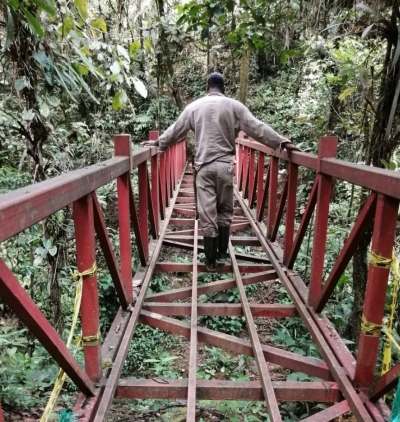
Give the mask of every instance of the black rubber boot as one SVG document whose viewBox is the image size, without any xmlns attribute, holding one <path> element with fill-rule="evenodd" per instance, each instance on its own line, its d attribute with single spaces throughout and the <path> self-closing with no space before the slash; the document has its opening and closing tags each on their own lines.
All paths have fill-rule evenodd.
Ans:
<svg viewBox="0 0 400 422">
<path fill-rule="evenodd" d="M 227 254 L 228 249 L 230 232 L 230 227 L 225 227 L 219 226 L 218 229 L 219 232 L 218 237 L 218 256 L 217 258 L 219 263 L 222 264 L 225 262 L 228 256 L 228 252 Z"/>
<path fill-rule="evenodd" d="M 205 263 L 208 271 L 216 271 L 216 266 L 217 252 L 218 242 L 217 237 L 213 238 L 209 237 L 204 237 L 204 243 Z"/>
</svg>

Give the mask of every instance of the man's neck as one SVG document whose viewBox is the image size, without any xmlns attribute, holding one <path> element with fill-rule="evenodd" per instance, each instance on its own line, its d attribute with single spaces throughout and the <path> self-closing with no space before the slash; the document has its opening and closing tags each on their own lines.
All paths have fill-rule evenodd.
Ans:
<svg viewBox="0 0 400 422">
<path fill-rule="evenodd" d="M 210 88 L 207 93 L 208 94 L 223 94 L 219 89 L 215 88 Z"/>
</svg>

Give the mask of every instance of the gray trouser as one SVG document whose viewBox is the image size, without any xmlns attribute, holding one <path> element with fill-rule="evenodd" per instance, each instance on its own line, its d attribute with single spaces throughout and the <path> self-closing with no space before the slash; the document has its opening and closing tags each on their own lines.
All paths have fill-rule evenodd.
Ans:
<svg viewBox="0 0 400 422">
<path fill-rule="evenodd" d="M 233 217 L 233 188 L 234 166 L 228 162 L 213 161 L 215 162 L 203 165 L 197 173 L 196 181 L 197 189 L 197 202 L 200 226 L 205 237 L 216 237 L 218 234 L 218 226 L 225 227 L 230 227 Z"/>
</svg>

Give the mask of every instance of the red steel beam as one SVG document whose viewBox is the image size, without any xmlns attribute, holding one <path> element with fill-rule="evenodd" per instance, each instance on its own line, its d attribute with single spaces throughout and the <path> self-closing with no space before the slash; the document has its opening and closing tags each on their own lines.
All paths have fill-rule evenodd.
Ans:
<svg viewBox="0 0 400 422">
<path fill-rule="evenodd" d="M 129 200 L 130 178 L 130 174 L 129 171 L 118 177 L 117 182 L 118 219 L 119 238 L 120 258 L 120 272 L 129 304 L 132 300 L 132 269 L 130 225 L 130 208 Z M 131 157 L 131 140 L 129 135 L 118 135 L 114 137 L 115 156 L 126 156 Z"/>
<path fill-rule="evenodd" d="M 358 164 L 351 163 L 334 158 L 325 158 L 321 160 L 320 170 L 322 174 L 336 178 L 394 198 L 400 199 L 400 174 L 389 170 Z M 246 146 L 257 151 L 260 151 L 268 155 L 278 157 L 288 162 L 288 156 L 286 151 L 275 151 L 257 142 L 243 139 L 237 139 L 236 143 L 242 146 Z M 292 152 L 290 158 L 292 162 L 298 165 L 315 170 L 317 169 L 317 156 L 311 154 L 300 152 Z"/>
<path fill-rule="evenodd" d="M 270 376 L 267 363 L 264 358 L 261 342 L 257 332 L 253 317 L 250 308 L 246 293 L 241 277 L 240 271 L 235 257 L 235 253 L 232 245 L 229 241 L 229 252 L 235 277 L 241 303 L 246 322 L 247 328 L 250 338 L 260 378 L 265 401 L 266 402 L 269 415 L 272 422 L 281 422 L 282 420 L 280 412 Z"/>
<path fill-rule="evenodd" d="M 327 157 L 335 157 L 337 153 L 337 146 L 338 142 L 337 137 L 322 137 L 319 141 L 318 158 L 317 169 L 319 181 L 318 186 L 316 213 L 313 241 L 309 290 L 308 305 L 315 306 L 322 289 L 322 282 L 324 266 L 326 245 L 330 202 L 332 187 L 332 178 L 320 173 L 320 167 L 321 159 Z"/>
<path fill-rule="evenodd" d="M 155 293 L 147 296 L 145 300 L 147 301 L 168 302 L 182 300 L 191 297 L 191 287 L 186 287 L 159 293 Z M 226 279 L 204 284 L 198 286 L 198 295 L 206 294 L 210 294 L 215 292 L 227 290 L 236 287 L 235 279 Z M 276 279 L 276 275 L 275 271 L 267 271 L 243 276 L 242 279 L 244 284 L 247 285 Z"/>
<path fill-rule="evenodd" d="M 239 253 L 235 253 L 236 258 L 240 260 L 247 261 L 255 263 L 263 263 L 268 264 L 269 262 L 267 258 L 261 256 L 255 255 L 251 255 Z M 193 243 L 187 243 L 169 240 L 169 239 L 165 240 L 164 238 L 163 243 L 166 247 L 167 246 L 183 249 L 188 250 L 193 250 L 194 246 L 193 247 Z M 199 245 L 198 250 L 202 252 L 204 251 L 204 247 Z"/>
<path fill-rule="evenodd" d="M 0 403 L 0 422 L 4 422 L 3 412 L 2 409 L 1 404 L 1 400 Z"/>
<path fill-rule="evenodd" d="M 249 149 L 245 146 L 243 152 L 242 158 L 243 156 L 243 163 L 242 176 L 243 182 L 242 189 L 242 193 L 245 198 L 247 198 L 248 184 L 249 161 Z"/>
<path fill-rule="evenodd" d="M 192 292 L 190 308 L 190 339 L 189 362 L 188 375 L 187 398 L 187 416 L 186 420 L 189 422 L 196 422 L 196 395 L 197 387 L 196 389 L 197 355 L 197 337 L 198 319 L 197 298 L 198 294 L 197 285 L 197 281 L 198 273 L 197 268 L 198 246 L 197 231 L 198 233 L 198 220 L 196 220 L 195 225 L 194 245 L 193 254 L 192 287 Z"/>
<path fill-rule="evenodd" d="M 256 246 L 256 247 L 260 246 L 259 240 L 255 237 L 237 236 L 231 236 L 230 238 L 233 245 L 236 246 Z M 169 240 L 176 241 L 180 240 L 184 242 L 189 242 L 193 243 L 193 235 L 185 235 L 180 231 L 175 231 L 167 233 L 164 239 Z M 199 235 L 199 242 L 202 243 L 203 241 L 203 237 Z"/>
<path fill-rule="evenodd" d="M 139 195 L 139 218 L 140 232 L 142 239 L 143 246 L 145 258 L 147 263 L 149 256 L 149 247 L 148 224 L 148 191 L 147 186 L 148 180 L 147 161 L 138 166 L 138 173 Z"/>
<path fill-rule="evenodd" d="M 392 253 L 395 236 L 399 205 L 398 201 L 380 194 L 379 193 L 377 201 L 374 226 L 371 249 L 374 254 L 385 258 L 392 259 Z M 385 268 L 382 266 L 375 265 L 370 262 L 369 266 L 367 283 L 363 313 L 367 322 L 381 326 L 383 318 L 389 272 L 390 268 Z M 373 383 L 376 366 L 380 338 L 379 333 L 375 334 L 371 334 L 361 329 L 359 340 L 355 380 L 360 388 L 369 388 Z"/>
<path fill-rule="evenodd" d="M 151 159 L 151 195 L 152 199 L 153 211 L 155 222 L 156 236 L 158 236 L 159 230 L 160 217 L 159 210 L 160 206 L 159 201 L 159 164 L 158 155 L 154 155 Z M 159 131 L 149 131 L 149 140 L 158 140 L 159 136 Z"/>
<path fill-rule="evenodd" d="M 287 197 L 288 191 L 288 179 L 286 178 L 283 185 L 281 194 L 275 218 L 273 225 L 270 241 L 275 241 L 277 236 L 278 231 L 283 215 Z"/>
<path fill-rule="evenodd" d="M 53 358 L 71 379 L 78 388 L 86 395 L 92 395 L 94 390 L 93 383 L 83 369 L 81 368 L 50 323 L 39 309 L 0 257 L 0 297 L 3 301 L 27 327 L 35 336 Z"/>
<path fill-rule="evenodd" d="M 311 416 L 301 420 L 301 422 L 328 422 L 332 421 L 346 413 L 347 413 L 351 410 L 346 400 L 337 403 Z"/>
<path fill-rule="evenodd" d="M 155 380 L 139 379 L 127 379 L 119 382 L 115 397 L 121 399 L 161 399 L 166 397 L 170 400 L 178 400 L 187 398 L 188 379 L 177 380 L 173 379 L 164 380 L 166 383 L 160 383 Z M 197 380 L 197 394 L 199 400 L 218 400 L 261 401 L 265 399 L 260 381 L 246 381 Z M 338 387 L 336 383 L 272 381 L 272 385 L 276 398 L 280 401 L 301 401 L 332 402 L 340 400 L 341 395 Z"/>
<path fill-rule="evenodd" d="M 274 268 L 292 300 L 299 314 L 311 335 L 319 350 L 329 367 L 335 380 L 339 385 L 342 393 L 348 402 L 353 413 L 359 421 L 368 422 L 372 422 L 371 417 L 350 381 L 347 377 L 344 370 L 336 358 L 318 327 L 309 311 L 294 287 L 291 281 L 280 264 L 268 243 L 259 229 L 256 222 L 251 221 L 253 229 L 256 233 L 265 251 L 270 258 Z M 235 196 L 243 205 L 243 201 L 236 190 Z M 249 210 L 243 208 L 248 218 L 252 218 Z"/>
<path fill-rule="evenodd" d="M 251 149 L 250 148 L 249 159 L 249 172 L 248 193 L 249 204 L 250 208 L 252 208 L 253 198 L 254 198 L 255 178 L 255 151 Z"/>
<path fill-rule="evenodd" d="M 369 390 L 368 392 L 368 396 L 370 400 L 374 401 L 379 399 L 392 390 L 398 385 L 400 373 L 400 362 L 390 369 L 390 370 L 377 380 L 375 382 Z"/>
<path fill-rule="evenodd" d="M 265 185 L 263 190 L 262 197 L 260 204 L 257 208 L 257 219 L 260 223 L 262 221 L 267 202 L 269 190 L 270 169 L 270 165 L 269 164 L 267 170 L 266 174 Z M 259 187 L 261 186 L 260 184 Z"/>
<path fill-rule="evenodd" d="M 286 266 L 289 259 L 290 253 L 293 247 L 295 225 L 297 193 L 298 177 L 298 166 L 290 161 L 287 168 L 288 172 L 288 194 L 286 212 L 285 227 L 284 248 L 283 261 Z"/>
<path fill-rule="evenodd" d="M 257 171 L 257 184 L 256 182 L 257 189 L 256 210 L 256 215 L 259 216 L 261 212 L 263 193 L 263 186 L 265 170 L 264 168 L 265 162 L 265 156 L 262 152 L 258 152 Z"/>
<path fill-rule="evenodd" d="M 251 312 L 254 317 L 283 318 L 290 317 L 294 317 L 298 315 L 294 305 L 268 304 L 251 304 L 250 307 Z M 167 316 L 184 316 L 191 315 L 191 304 L 187 303 L 181 303 L 177 302 L 173 303 L 151 302 L 146 301 L 142 308 L 145 310 Z M 219 316 L 244 316 L 241 304 L 219 303 L 203 303 L 198 305 L 198 315 Z"/>
<path fill-rule="evenodd" d="M 164 220 L 167 206 L 166 180 L 166 155 L 161 153 L 160 160 L 159 185 L 160 187 L 160 207 L 161 219 Z"/>
<path fill-rule="evenodd" d="M 0 196 L 0 242 L 4 241 L 45 218 L 114 179 L 129 170 L 129 159 L 125 157 L 115 157 L 111 159 L 83 169 L 74 171 L 46 181 L 10 192 Z"/>
<path fill-rule="evenodd" d="M 122 308 L 126 309 L 130 303 L 128 299 L 118 266 L 112 246 L 110 241 L 105 223 L 99 203 L 94 191 L 92 195 L 93 199 L 93 212 L 95 229 L 99 240 L 99 243 L 106 261 L 108 269 L 112 279 Z"/>
<path fill-rule="evenodd" d="M 103 422 L 107 415 L 112 402 L 129 348 L 139 317 L 142 305 L 149 285 L 154 272 L 156 262 L 161 251 L 162 243 L 160 240 L 156 245 L 150 260 L 149 265 L 141 285 L 141 289 L 129 319 L 125 334 L 123 338 L 115 359 L 100 402 L 91 421 L 96 422 Z M 171 210 L 173 207 L 179 189 L 179 185 L 184 175 L 182 175 L 176 192 L 172 201 L 171 208 L 167 214 L 160 235 L 161 240 L 166 232 L 168 225 L 168 221 L 171 215 Z"/>
<path fill-rule="evenodd" d="M 162 262 L 156 263 L 155 271 L 184 273 L 185 272 L 189 273 L 192 272 L 193 268 L 191 263 Z M 269 265 L 251 264 L 240 264 L 239 269 L 240 273 L 254 273 L 271 270 L 273 268 Z M 217 273 L 232 273 L 233 269 L 231 264 L 227 264 L 225 265 L 217 266 Z M 198 264 L 198 272 L 207 272 L 206 264 Z"/>
<path fill-rule="evenodd" d="M 323 309 L 334 290 L 340 278 L 354 254 L 360 242 L 362 234 L 363 234 L 371 223 L 376 204 L 376 193 L 372 192 L 369 196 L 363 208 L 360 213 L 354 226 L 341 251 L 330 273 L 316 304 L 315 309 L 319 314 Z"/>
<path fill-rule="evenodd" d="M 148 176 L 147 179 L 147 189 L 148 207 L 148 211 L 150 226 L 151 234 L 153 239 L 157 239 L 157 227 L 156 218 L 158 218 L 158 214 L 157 210 L 154 206 L 153 199 L 153 197 L 150 185 L 150 180 Z"/>
<path fill-rule="evenodd" d="M 267 237 L 272 239 L 273 232 L 273 228 L 276 217 L 277 209 L 277 200 L 278 182 L 279 160 L 275 157 L 271 156 L 269 164 L 269 178 L 268 199 L 267 222 Z"/>
<path fill-rule="evenodd" d="M 77 269 L 80 274 L 92 268 L 96 262 L 96 257 L 93 208 L 92 195 L 88 195 L 74 202 L 73 207 L 77 263 Z M 83 276 L 81 308 L 80 306 L 82 326 L 82 336 L 83 340 L 88 337 L 96 339 L 98 335 L 100 326 L 99 303 L 97 274 Z M 98 382 L 101 378 L 101 345 L 100 338 L 91 345 L 83 345 L 84 352 L 85 368 L 87 374 L 93 382 Z"/>
<path fill-rule="evenodd" d="M 297 372 L 301 372 L 325 380 L 331 380 L 333 379 L 325 362 L 315 358 L 307 357 L 271 346 L 261 345 L 265 360 L 272 363 L 289 369 Z M 253 357 L 253 350 L 250 341 L 240 338 L 201 327 L 198 327 L 198 340 L 206 344 L 224 349 L 235 353 Z M 142 310 L 140 320 L 142 323 L 179 335 L 189 338 L 190 332 L 190 325 L 182 321 Z"/>
<path fill-rule="evenodd" d="M 146 266 L 147 259 L 146 258 L 144 243 L 144 237 L 141 232 L 141 228 L 137 211 L 135 199 L 133 192 L 132 182 L 129 180 L 129 199 L 130 213 L 131 221 L 135 235 L 135 239 L 138 251 L 139 256 L 142 266 Z M 129 229 L 129 235 L 130 233 L 130 227 Z"/>
<path fill-rule="evenodd" d="M 293 268 L 293 266 L 305 235 L 314 210 L 317 199 L 317 195 L 319 180 L 320 179 L 316 178 L 313 185 L 311 192 L 308 199 L 306 207 L 301 220 L 300 226 L 296 234 L 292 250 L 288 252 L 288 256 L 287 260 L 284 264 L 289 268 Z"/>
</svg>

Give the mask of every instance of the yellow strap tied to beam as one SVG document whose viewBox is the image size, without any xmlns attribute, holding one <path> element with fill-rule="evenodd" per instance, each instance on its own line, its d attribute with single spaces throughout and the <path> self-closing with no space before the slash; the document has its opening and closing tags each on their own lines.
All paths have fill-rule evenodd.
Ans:
<svg viewBox="0 0 400 422">
<path fill-rule="evenodd" d="M 383 330 L 387 337 L 384 346 L 383 352 L 382 375 L 389 371 L 391 364 L 391 342 L 400 350 L 400 346 L 392 335 L 394 318 L 397 305 L 398 296 L 398 292 L 400 277 L 399 263 L 395 255 L 395 251 L 393 251 L 392 268 L 393 275 L 392 294 L 392 298 L 390 308 L 390 315 L 388 325 Z"/>
<path fill-rule="evenodd" d="M 364 314 L 362 316 L 361 326 L 361 330 L 365 336 L 372 337 L 379 337 L 381 332 L 382 326 L 382 325 L 377 324 L 367 321 L 367 320 Z"/>
<path fill-rule="evenodd" d="M 390 269 L 392 262 L 392 258 L 386 258 L 376 254 L 375 253 L 374 251 L 371 251 L 369 261 L 370 264 L 377 267 L 382 268 Z"/>
<path fill-rule="evenodd" d="M 91 268 L 80 273 L 78 272 L 72 275 L 73 280 L 78 280 L 76 288 L 75 298 L 74 302 L 72 322 L 70 331 L 66 345 L 68 349 L 72 342 L 78 318 L 81 304 L 82 294 L 83 277 L 88 276 L 94 276 L 97 272 L 97 266 L 96 261 Z M 63 369 L 60 368 L 56 379 L 54 387 L 41 419 L 40 418 L 40 422 L 47 422 L 52 412 L 59 395 L 62 389 L 64 383 L 67 376 Z"/>
</svg>

